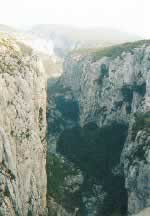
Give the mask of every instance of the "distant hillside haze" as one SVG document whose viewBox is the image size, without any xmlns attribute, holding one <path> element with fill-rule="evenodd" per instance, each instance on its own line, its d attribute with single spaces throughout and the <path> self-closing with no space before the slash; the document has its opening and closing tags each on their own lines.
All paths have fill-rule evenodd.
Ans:
<svg viewBox="0 0 150 216">
<path fill-rule="evenodd" d="M 29 26 L 22 25 L 18 27 L 14 27 L 6 25 L 0 24 L 0 32 L 5 32 L 10 36 L 30 47 L 34 50 L 35 53 L 39 55 L 42 61 L 48 77 L 57 77 L 61 75 L 63 71 L 63 67 L 62 67 L 65 56 L 70 52 L 75 51 L 81 51 L 83 50 L 85 54 L 88 54 L 88 51 L 92 49 L 105 47 L 126 42 L 130 42 L 135 41 L 141 39 L 141 38 L 135 35 L 132 35 L 115 30 L 106 28 L 88 28 L 83 29 L 69 26 L 45 24 L 41 24 Z"/>
<path fill-rule="evenodd" d="M 44 39 L 48 42 L 49 41 L 53 41 L 54 47 L 54 52 L 58 55 L 62 56 L 63 55 L 67 52 L 74 49 L 85 48 L 89 48 L 102 47 L 117 44 L 131 41 L 140 40 L 141 38 L 135 35 L 133 35 L 126 33 L 120 32 L 120 31 L 107 28 L 85 28 L 85 29 L 67 26 L 59 25 L 48 25 L 40 24 L 38 25 L 33 26 L 28 30 L 27 31 L 28 33 L 37 37 Z"/>
<path fill-rule="evenodd" d="M 59 25 L 55 25 L 39 24 L 40 25 L 35 25 L 30 28 L 29 32 L 31 32 L 41 37 L 49 39 L 50 34 L 56 33 L 56 34 L 65 36 L 73 40 L 77 40 L 94 41 L 106 40 L 120 42 L 124 41 L 140 39 L 141 38 L 136 35 L 133 35 L 109 28 L 100 27 L 96 28 L 97 27 L 91 28 L 80 28 L 68 26 Z"/>
<path fill-rule="evenodd" d="M 0 26 L 0 30 L 8 33 L 9 34 L 13 35 L 23 41 L 23 42 L 39 52 L 47 54 L 51 56 L 55 56 L 63 58 L 65 54 L 75 49 L 105 47 L 126 42 L 130 42 L 142 39 L 139 36 L 121 32 L 117 30 L 106 28 L 80 28 L 68 26 L 59 25 L 45 24 L 41 24 L 30 26 L 25 26 L 23 25 L 16 29 L 13 27 L 1 24 Z"/>
<path fill-rule="evenodd" d="M 6 25 L 0 24 L 0 31 L 7 32 L 8 34 L 8 32 L 12 33 L 16 32 L 16 29 L 10 26 Z"/>
</svg>

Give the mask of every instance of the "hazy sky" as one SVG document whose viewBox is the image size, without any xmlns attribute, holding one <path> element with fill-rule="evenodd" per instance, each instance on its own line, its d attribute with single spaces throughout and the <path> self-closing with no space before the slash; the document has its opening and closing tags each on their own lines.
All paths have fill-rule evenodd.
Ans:
<svg viewBox="0 0 150 216">
<path fill-rule="evenodd" d="M 0 19 L 1 24 L 18 25 L 23 24 L 27 25 L 31 24 L 60 24 L 77 26 L 82 27 L 100 26 L 113 28 L 128 32 L 137 34 L 146 38 L 150 38 L 150 0 L 1 0 L 1 4 Z"/>
</svg>

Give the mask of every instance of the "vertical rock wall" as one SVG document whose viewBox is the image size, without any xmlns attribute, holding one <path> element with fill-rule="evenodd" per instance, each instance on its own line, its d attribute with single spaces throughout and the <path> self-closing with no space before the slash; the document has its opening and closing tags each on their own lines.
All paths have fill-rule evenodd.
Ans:
<svg viewBox="0 0 150 216">
<path fill-rule="evenodd" d="M 45 214 L 46 202 L 47 177 L 46 176 L 46 81 L 44 71 L 40 62 L 33 54 L 31 49 L 9 37 L 6 35 L 0 35 L 0 215 L 5 216 L 23 216 L 30 215 L 37 216 Z"/>
</svg>

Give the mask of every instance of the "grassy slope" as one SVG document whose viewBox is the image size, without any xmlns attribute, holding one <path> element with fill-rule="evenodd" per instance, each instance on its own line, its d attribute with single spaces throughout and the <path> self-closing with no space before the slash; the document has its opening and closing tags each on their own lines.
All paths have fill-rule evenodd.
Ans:
<svg viewBox="0 0 150 216">
<path fill-rule="evenodd" d="M 105 56 L 115 58 L 118 56 L 119 56 L 124 52 L 133 52 L 131 51 L 135 48 L 138 48 L 144 45 L 146 46 L 150 45 L 150 40 L 141 40 L 139 41 L 131 42 L 117 45 L 108 47 L 101 48 L 95 49 L 81 49 L 71 52 L 71 54 L 80 55 L 84 56 L 88 55 L 92 56 L 94 61 L 96 61 Z"/>
</svg>

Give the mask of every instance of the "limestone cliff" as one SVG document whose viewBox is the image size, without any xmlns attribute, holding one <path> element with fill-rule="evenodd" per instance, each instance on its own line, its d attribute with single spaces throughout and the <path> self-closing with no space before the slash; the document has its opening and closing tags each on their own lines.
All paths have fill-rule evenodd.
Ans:
<svg viewBox="0 0 150 216">
<path fill-rule="evenodd" d="M 46 165 L 46 82 L 43 68 L 40 62 L 32 52 L 32 50 L 9 36 L 5 34 L 0 34 L 0 114 L 1 112 L 0 119 L 0 215 L 5 216 L 26 216 L 32 215 L 36 216 L 41 215 L 41 216 L 45 215 L 46 201 L 46 189 L 47 181 L 45 165 Z"/>
<path fill-rule="evenodd" d="M 62 177 L 63 185 L 59 182 L 59 190 L 61 190 L 61 196 L 57 196 L 59 191 L 55 189 L 48 194 L 65 209 L 69 213 L 60 215 L 80 215 L 84 216 L 105 215 L 129 215 L 136 214 L 145 208 L 150 207 L 150 152 L 149 148 L 150 144 L 150 47 L 150 41 L 139 41 L 134 43 L 129 43 L 104 49 L 89 51 L 78 51 L 69 55 L 65 60 L 64 69 L 64 73 L 60 79 L 55 81 L 49 81 L 49 98 L 48 129 L 49 155 L 50 158 L 55 157 L 59 171 L 58 177 Z M 72 176 L 72 169 L 63 176 L 64 172 L 62 163 L 66 163 L 68 168 L 76 166 L 73 170 L 80 170 L 73 172 L 76 177 Z M 55 179 L 55 173 L 51 170 L 49 175 Z M 59 154 L 64 156 L 63 162 L 59 161 L 61 157 Z M 72 196 L 74 200 L 71 204 L 68 200 L 72 200 Z M 52 164 L 49 162 L 50 170 Z M 52 152 L 55 156 L 51 157 Z M 70 179 L 69 185 L 67 179 Z"/>
</svg>

